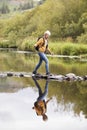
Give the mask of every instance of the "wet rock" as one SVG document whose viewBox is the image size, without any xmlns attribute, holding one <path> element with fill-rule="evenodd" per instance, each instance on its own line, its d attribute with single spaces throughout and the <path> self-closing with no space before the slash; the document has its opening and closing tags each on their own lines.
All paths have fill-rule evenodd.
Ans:
<svg viewBox="0 0 87 130">
<path fill-rule="evenodd" d="M 47 79 L 48 78 L 47 75 L 38 74 L 34 76 L 37 78 L 42 78 Z"/>
<path fill-rule="evenodd" d="M 84 80 L 83 77 L 77 76 L 77 80 L 79 81 L 83 81 Z"/>
<path fill-rule="evenodd" d="M 23 75 L 22 73 L 18 76 L 23 77 L 24 77 L 24 73 Z"/>
<path fill-rule="evenodd" d="M 7 74 L 0 73 L 0 78 L 7 77 Z"/>
<path fill-rule="evenodd" d="M 62 75 L 51 75 L 47 77 L 49 78 L 47 79 L 54 79 L 60 81 L 66 80 L 64 79 L 66 78 Z"/>
<path fill-rule="evenodd" d="M 77 80 L 77 76 L 73 73 L 70 73 L 65 75 L 65 79 L 69 81 L 72 80 Z"/>
<path fill-rule="evenodd" d="M 13 75 L 13 73 L 9 72 L 7 74 L 8 77 L 12 77 Z"/>
<path fill-rule="evenodd" d="M 20 77 L 19 75 L 21 74 L 19 72 L 15 72 L 13 75 L 13 76 Z"/>
<path fill-rule="evenodd" d="M 87 75 L 83 76 L 83 79 L 86 80 L 87 80 Z"/>
</svg>

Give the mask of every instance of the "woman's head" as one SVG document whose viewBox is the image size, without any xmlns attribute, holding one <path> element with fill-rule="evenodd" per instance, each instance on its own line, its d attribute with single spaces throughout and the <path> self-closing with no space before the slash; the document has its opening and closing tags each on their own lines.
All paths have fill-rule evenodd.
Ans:
<svg viewBox="0 0 87 130">
<path fill-rule="evenodd" d="M 47 121 L 48 119 L 47 115 L 45 114 L 42 115 L 43 121 Z"/>
<path fill-rule="evenodd" d="M 47 30 L 47 31 L 44 32 L 44 35 L 47 40 L 51 34 L 51 32 Z"/>
</svg>

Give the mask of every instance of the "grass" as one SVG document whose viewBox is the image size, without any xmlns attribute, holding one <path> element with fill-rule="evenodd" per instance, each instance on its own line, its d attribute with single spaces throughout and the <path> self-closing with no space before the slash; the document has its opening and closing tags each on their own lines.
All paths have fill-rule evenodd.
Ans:
<svg viewBox="0 0 87 130">
<path fill-rule="evenodd" d="M 85 44 L 74 43 L 62 42 L 56 42 L 52 43 L 49 45 L 51 49 L 55 54 L 68 55 L 76 55 L 87 54 L 87 45 Z"/>
<path fill-rule="evenodd" d="M 54 42 L 50 41 L 52 42 L 49 41 L 49 47 L 51 51 L 55 54 L 62 55 L 72 55 L 70 56 L 78 55 L 82 55 L 86 56 L 85 55 L 87 56 L 87 45 L 85 44 L 78 43 L 64 42 Z M 35 42 L 36 44 L 37 38 L 32 37 L 28 37 L 23 40 L 15 44 L 14 42 L 12 46 L 11 43 L 11 41 L 7 42 L 9 41 L 3 40 L 4 41 L 0 40 L 0 47 L 4 47 L 2 48 L 8 47 L 8 48 L 13 46 L 14 48 L 14 46 L 18 48 L 20 50 L 31 51 L 35 52 L 34 46 Z"/>
</svg>

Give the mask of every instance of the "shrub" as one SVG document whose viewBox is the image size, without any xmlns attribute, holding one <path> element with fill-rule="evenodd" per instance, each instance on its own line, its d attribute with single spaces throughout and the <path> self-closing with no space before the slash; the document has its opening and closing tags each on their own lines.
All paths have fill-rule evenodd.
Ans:
<svg viewBox="0 0 87 130">
<path fill-rule="evenodd" d="M 9 45 L 9 41 L 7 40 L 0 40 L 0 48 L 7 48 Z"/>
<path fill-rule="evenodd" d="M 22 43 L 18 46 L 19 49 L 24 50 L 30 51 L 34 51 L 34 45 L 36 41 L 37 40 L 31 37 L 27 37 L 29 38 L 25 38 Z"/>
<path fill-rule="evenodd" d="M 51 49 L 55 54 L 68 55 L 74 55 L 87 54 L 87 46 L 85 44 L 81 44 L 71 43 L 63 42 L 57 43 L 59 42 L 55 42 L 50 44 L 49 45 Z"/>
<path fill-rule="evenodd" d="M 81 43 L 87 43 L 87 32 L 86 34 L 82 34 L 82 35 L 77 37 L 78 42 Z"/>
</svg>

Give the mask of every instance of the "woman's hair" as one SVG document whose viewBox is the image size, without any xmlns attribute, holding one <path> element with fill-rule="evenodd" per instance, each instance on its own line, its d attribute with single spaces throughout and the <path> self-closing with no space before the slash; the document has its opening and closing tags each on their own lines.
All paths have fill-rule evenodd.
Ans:
<svg viewBox="0 0 87 130">
<path fill-rule="evenodd" d="M 44 32 L 44 35 L 47 34 L 50 36 L 51 34 L 52 33 L 48 30 Z"/>
<path fill-rule="evenodd" d="M 45 114 L 43 114 L 42 117 L 43 117 L 43 121 L 47 121 L 48 119 L 47 115 Z"/>
</svg>

